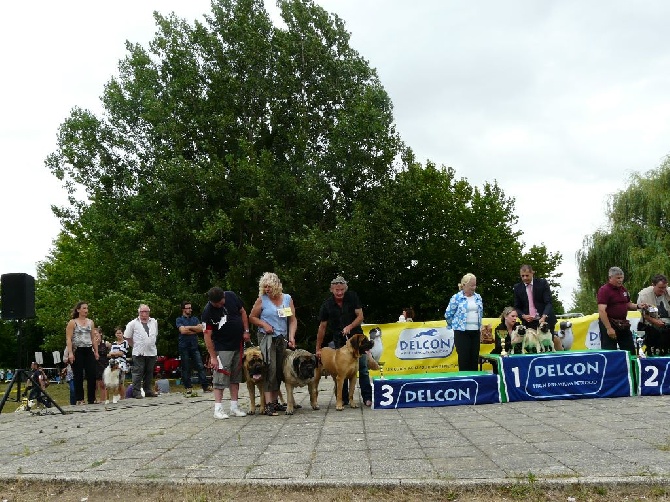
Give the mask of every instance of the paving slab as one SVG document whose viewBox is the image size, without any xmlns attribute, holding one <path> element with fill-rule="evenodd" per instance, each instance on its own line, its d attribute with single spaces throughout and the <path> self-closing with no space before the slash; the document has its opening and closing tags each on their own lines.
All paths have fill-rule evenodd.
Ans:
<svg viewBox="0 0 670 502">
<path fill-rule="evenodd" d="M 472 406 L 375 410 L 363 406 L 337 411 L 329 381 L 320 385 L 319 410 L 311 410 L 306 390 L 299 389 L 295 397 L 303 407 L 290 416 L 267 417 L 259 414 L 225 420 L 214 419 L 212 393 L 195 397 L 173 394 L 139 400 L 125 400 L 115 405 L 89 405 L 65 408 L 67 415 L 54 412 L 36 415 L 25 412 L 0 414 L 0 479 L 52 479 L 91 482 L 112 478 L 134 483 L 155 481 L 175 483 L 254 483 L 282 485 L 341 485 L 342 469 L 363 473 L 354 483 L 374 486 L 483 483 L 498 484 L 516 482 L 529 477 L 550 483 L 631 483 L 650 482 L 670 484 L 670 401 L 664 396 L 524 402 Z M 244 385 L 240 392 L 240 405 L 248 410 L 249 402 Z"/>
</svg>

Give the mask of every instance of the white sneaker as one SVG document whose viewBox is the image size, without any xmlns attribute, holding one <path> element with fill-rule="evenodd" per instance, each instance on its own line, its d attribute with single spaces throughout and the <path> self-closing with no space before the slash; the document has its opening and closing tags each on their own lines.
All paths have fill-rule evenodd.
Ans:
<svg viewBox="0 0 670 502">
<path fill-rule="evenodd" d="M 219 410 L 215 410 L 214 413 L 214 418 L 219 419 L 227 419 L 230 417 L 221 409 Z"/>
<path fill-rule="evenodd" d="M 247 416 L 247 413 L 243 411 L 238 408 L 234 408 L 233 410 L 231 407 L 230 414 L 231 416 L 238 417 L 243 417 Z"/>
<path fill-rule="evenodd" d="M 112 402 L 115 404 L 119 402 L 120 398 L 121 397 L 117 394 L 118 395 L 114 395 L 113 398 Z"/>
</svg>

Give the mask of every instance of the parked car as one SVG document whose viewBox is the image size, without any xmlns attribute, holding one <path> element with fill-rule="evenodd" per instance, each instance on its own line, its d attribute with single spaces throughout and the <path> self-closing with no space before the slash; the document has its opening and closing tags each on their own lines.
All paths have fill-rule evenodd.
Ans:
<svg viewBox="0 0 670 502">
<path fill-rule="evenodd" d="M 167 378 L 181 378 L 181 361 L 180 357 L 175 358 L 166 356 L 158 356 L 156 362 L 154 370 L 154 375 L 158 376 L 164 371 Z"/>
</svg>

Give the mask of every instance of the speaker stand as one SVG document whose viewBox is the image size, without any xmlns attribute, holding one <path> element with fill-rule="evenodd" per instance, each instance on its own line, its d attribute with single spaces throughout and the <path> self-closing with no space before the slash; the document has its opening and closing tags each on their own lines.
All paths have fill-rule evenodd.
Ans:
<svg viewBox="0 0 670 502">
<path fill-rule="evenodd" d="M 35 387 L 40 388 L 39 382 L 34 378 L 32 373 L 28 370 L 20 369 L 16 369 L 12 379 L 9 384 L 0 402 L 0 413 L 1 413 L 15 383 L 17 384 L 16 397 L 17 402 L 21 402 L 21 382 L 25 379 L 26 383 L 29 379 Z M 44 395 L 49 403 L 57 408 L 62 414 L 66 414 L 64 410 L 53 400 L 45 390 L 41 389 L 38 394 L 38 398 L 42 395 Z"/>
<path fill-rule="evenodd" d="M 46 397 L 47 401 L 58 409 L 62 414 L 66 414 L 64 410 L 50 397 L 46 391 L 40 388 L 39 382 L 34 379 L 31 371 L 22 369 L 16 369 L 12 378 L 0 402 L 0 413 L 1 413 L 15 383 L 17 384 L 16 397 L 16 403 L 21 402 L 21 384 L 24 380 L 26 382 L 29 380 L 40 389 L 40 393 L 38 393 L 38 397 L 42 394 Z M 24 319 L 18 319 L 17 322 L 18 327 L 17 332 L 18 358 L 18 367 L 21 368 L 22 338 L 22 330 L 21 330 Z"/>
</svg>

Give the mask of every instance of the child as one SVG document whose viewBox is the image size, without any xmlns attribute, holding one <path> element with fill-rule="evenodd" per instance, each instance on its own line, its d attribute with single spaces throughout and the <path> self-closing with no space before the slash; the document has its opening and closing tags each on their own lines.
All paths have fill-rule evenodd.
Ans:
<svg viewBox="0 0 670 502">
<path fill-rule="evenodd" d="M 170 384 L 165 371 L 162 371 L 160 375 L 161 378 L 155 381 L 155 386 L 154 391 L 157 395 L 164 394 L 170 394 Z"/>
</svg>

